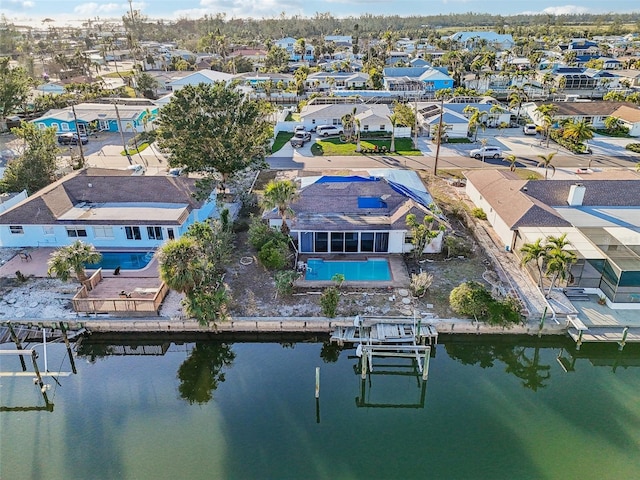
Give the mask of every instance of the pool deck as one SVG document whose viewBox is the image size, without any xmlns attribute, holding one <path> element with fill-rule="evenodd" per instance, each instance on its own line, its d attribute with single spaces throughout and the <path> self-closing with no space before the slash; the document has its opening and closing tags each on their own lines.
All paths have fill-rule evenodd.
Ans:
<svg viewBox="0 0 640 480">
<path fill-rule="evenodd" d="M 315 254 L 311 255 L 300 255 L 298 260 L 306 263 L 310 259 L 321 259 L 327 261 L 365 261 L 370 258 L 374 259 L 388 259 L 392 280 L 378 281 L 345 281 L 342 285 L 343 287 L 362 288 L 407 288 L 410 283 L 410 278 L 402 255 L 364 254 L 332 255 L 322 255 Z M 320 288 L 335 285 L 335 282 L 331 280 L 308 280 L 303 277 L 295 282 L 295 286 L 303 288 Z"/>
</svg>

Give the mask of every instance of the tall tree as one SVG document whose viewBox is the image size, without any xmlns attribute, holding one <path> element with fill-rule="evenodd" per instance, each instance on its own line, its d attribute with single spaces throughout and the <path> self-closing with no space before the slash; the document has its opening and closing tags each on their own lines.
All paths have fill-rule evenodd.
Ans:
<svg viewBox="0 0 640 480">
<path fill-rule="evenodd" d="M 555 172 L 555 166 L 551 163 L 556 153 L 551 153 L 547 155 L 536 155 L 540 160 L 537 165 L 539 167 L 545 169 L 545 180 L 549 179 L 548 178 L 548 170 L 552 170 L 552 177 Z"/>
<path fill-rule="evenodd" d="M 199 183 L 201 195 L 207 196 L 211 186 L 217 186 L 220 193 L 224 195 L 227 181 L 235 174 L 249 168 L 258 168 L 263 166 L 271 132 L 271 128 L 264 116 L 265 111 L 263 105 L 246 97 L 232 86 L 219 82 L 211 85 L 186 86 L 175 93 L 169 104 L 160 110 L 158 134 L 160 147 L 170 150 L 170 165 L 176 167 L 184 167 L 187 172 L 196 172 L 205 176 Z"/>
<path fill-rule="evenodd" d="M 18 107 L 23 106 L 27 99 L 29 94 L 30 84 L 31 81 L 26 72 L 23 68 L 19 67 L 11 68 L 9 57 L 2 57 L 0 60 L 0 130 L 6 129 L 6 118 L 15 113 Z"/>
<path fill-rule="evenodd" d="M 34 123 L 24 123 L 19 127 L 12 129 L 13 133 L 23 141 L 22 153 L 8 165 L 4 175 L 0 182 L 0 192 L 18 192 L 25 190 L 30 195 L 56 180 L 56 158 L 60 151 L 57 145 L 55 129 L 51 128 L 40 130 Z"/>
<path fill-rule="evenodd" d="M 85 243 L 77 239 L 72 245 L 62 247 L 52 252 L 48 261 L 48 273 L 57 277 L 64 281 L 68 281 L 72 274 L 76 275 L 77 280 L 81 282 L 85 281 L 87 277 L 85 269 L 85 264 L 95 264 L 101 261 L 102 255 L 97 251 L 93 245 Z"/>
<path fill-rule="evenodd" d="M 580 121 L 572 121 L 566 124 L 563 130 L 562 137 L 571 141 L 576 144 L 579 144 L 585 141 L 592 139 L 594 134 L 592 128 L 590 124 L 584 120 Z"/>
<path fill-rule="evenodd" d="M 538 282 L 538 286 L 542 289 L 543 275 L 543 265 L 547 257 L 549 251 L 549 247 L 543 243 L 543 239 L 539 238 L 535 242 L 523 244 L 519 251 L 522 253 L 521 263 L 524 265 L 531 263 L 535 264 L 539 275 Z"/>
<path fill-rule="evenodd" d="M 297 189 L 295 184 L 290 180 L 282 180 L 280 181 L 270 181 L 265 188 L 263 202 L 265 208 L 269 209 L 276 208 L 282 219 L 281 232 L 286 235 L 290 232 L 287 223 L 287 218 L 294 213 L 291 209 L 291 204 L 297 197 Z"/>
</svg>

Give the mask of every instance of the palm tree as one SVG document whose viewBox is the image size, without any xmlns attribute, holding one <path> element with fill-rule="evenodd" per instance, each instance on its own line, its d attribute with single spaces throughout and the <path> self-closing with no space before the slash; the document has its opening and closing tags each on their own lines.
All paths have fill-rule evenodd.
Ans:
<svg viewBox="0 0 640 480">
<path fill-rule="evenodd" d="M 103 256 L 97 251 L 93 245 L 85 243 L 77 239 L 75 242 L 68 246 L 62 247 L 51 253 L 48 263 L 48 275 L 54 275 L 64 281 L 68 281 L 73 272 L 80 283 L 88 279 L 85 271 L 85 265 L 90 264 L 98 264 Z"/>
<path fill-rule="evenodd" d="M 203 282 L 204 278 L 205 269 L 202 264 L 203 255 L 197 242 L 193 237 L 184 236 L 178 239 L 169 241 L 161 247 L 159 255 L 159 271 L 161 279 L 166 283 L 169 288 L 181 293 L 189 294 L 193 291 Z"/>
<path fill-rule="evenodd" d="M 509 162 L 510 166 L 510 171 L 515 172 L 517 167 L 516 165 L 517 161 L 517 157 L 516 156 L 512 154 L 507 154 L 503 160 Z"/>
<path fill-rule="evenodd" d="M 356 130 L 356 139 L 357 137 L 356 146 L 356 152 L 360 152 L 361 150 L 361 121 L 357 117 L 353 119 L 355 124 Z"/>
<path fill-rule="evenodd" d="M 552 170 L 552 177 L 555 173 L 555 166 L 551 165 L 552 160 L 556 153 L 554 152 L 547 155 L 537 155 L 540 161 L 537 166 L 545 169 L 545 180 L 549 179 L 548 178 L 548 169 Z"/>
<path fill-rule="evenodd" d="M 562 134 L 563 138 L 568 139 L 574 143 L 579 144 L 583 142 L 593 138 L 593 132 L 592 128 L 589 123 L 584 120 L 578 122 L 572 121 L 567 124 L 564 129 Z"/>
<path fill-rule="evenodd" d="M 566 280 L 569 275 L 569 270 L 571 265 L 576 262 L 577 256 L 575 252 L 554 247 L 548 251 L 546 274 L 547 276 L 552 275 L 552 279 L 551 284 L 547 293 L 547 296 L 549 296 L 557 281 L 560 280 Z"/>
<path fill-rule="evenodd" d="M 516 120 L 516 125 L 519 121 L 522 104 L 527 98 L 524 88 L 518 86 L 512 85 L 508 88 L 511 92 L 508 97 L 510 107 L 518 106 Z"/>
<path fill-rule="evenodd" d="M 395 113 L 394 113 L 388 116 L 388 117 L 391 123 L 392 129 L 392 134 L 390 148 L 390 152 L 395 152 L 395 129 L 397 124 L 398 118 L 397 114 Z"/>
<path fill-rule="evenodd" d="M 535 262 L 539 275 L 538 286 L 542 289 L 543 276 L 543 272 L 542 268 L 548 254 L 549 249 L 548 245 L 543 244 L 543 239 L 539 238 L 533 243 L 526 243 L 519 249 L 522 254 L 521 264 L 525 265 L 531 262 Z"/>
<path fill-rule="evenodd" d="M 297 198 L 297 189 L 295 183 L 290 180 L 284 180 L 280 181 L 270 181 L 267 185 L 264 193 L 263 204 L 266 209 L 271 209 L 276 208 L 282 219 L 281 231 L 288 236 L 289 228 L 286 221 L 288 216 L 294 213 L 290 207 L 291 203 Z"/>
<path fill-rule="evenodd" d="M 640 172 L 640 162 L 637 162 L 635 166 L 636 172 Z"/>
</svg>

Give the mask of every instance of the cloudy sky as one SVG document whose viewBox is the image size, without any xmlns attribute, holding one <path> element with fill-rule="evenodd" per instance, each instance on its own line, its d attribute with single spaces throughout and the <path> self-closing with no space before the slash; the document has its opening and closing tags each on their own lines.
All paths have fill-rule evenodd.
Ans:
<svg viewBox="0 0 640 480">
<path fill-rule="evenodd" d="M 618 0 L 607 2 L 600 0 L 577 0 L 574 5 L 561 1 L 555 1 L 473 0 L 177 0 L 147 0 L 133 2 L 134 9 L 139 9 L 147 16 L 153 18 L 174 19 L 180 17 L 198 18 L 206 14 L 226 13 L 227 17 L 247 17 L 266 18 L 278 16 L 283 12 L 288 16 L 297 15 L 311 17 L 317 12 L 329 12 L 337 17 L 357 16 L 363 14 L 396 14 L 404 16 L 472 12 L 478 12 L 508 15 L 520 13 L 546 13 L 557 14 L 583 12 L 595 13 L 640 11 L 640 2 L 636 0 Z M 117 18 L 122 16 L 129 8 L 128 0 L 111 1 L 53 0 L 0 0 L 0 13 L 13 22 L 38 22 L 47 17 L 61 23 L 74 20 Z"/>
</svg>

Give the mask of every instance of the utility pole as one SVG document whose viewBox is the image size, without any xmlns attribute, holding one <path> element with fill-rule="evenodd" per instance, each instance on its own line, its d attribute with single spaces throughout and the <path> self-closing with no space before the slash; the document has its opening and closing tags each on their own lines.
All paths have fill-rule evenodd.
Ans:
<svg viewBox="0 0 640 480">
<path fill-rule="evenodd" d="M 439 156 L 440 148 L 442 137 L 443 116 L 444 112 L 444 96 L 441 100 L 440 110 L 441 109 L 438 126 L 438 132 L 436 154 L 434 164 L 433 175 L 437 177 L 437 168 Z"/>
<path fill-rule="evenodd" d="M 117 105 L 114 100 L 113 106 L 114 105 L 118 126 L 118 130 L 120 134 L 125 153 L 127 157 L 130 164 L 131 166 L 133 163 L 132 159 L 128 151 L 128 148 L 124 138 L 122 121 L 121 120 L 119 112 Z"/>
<path fill-rule="evenodd" d="M 77 140 L 77 144 L 79 148 L 80 155 L 81 161 L 81 168 L 85 168 L 85 160 L 81 137 L 79 128 L 78 121 L 75 109 L 75 106 L 72 104 L 71 106 L 74 119 L 74 122 Z"/>
</svg>

